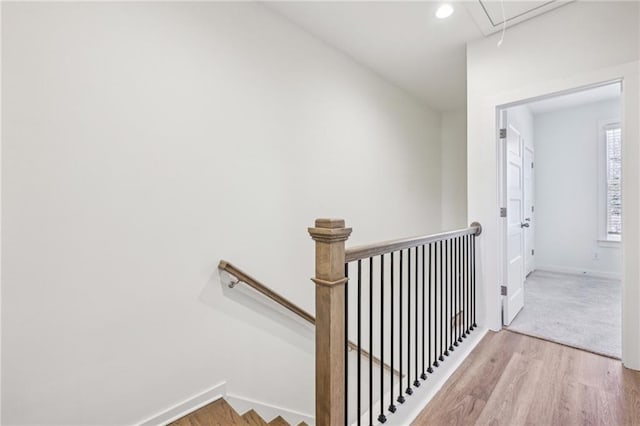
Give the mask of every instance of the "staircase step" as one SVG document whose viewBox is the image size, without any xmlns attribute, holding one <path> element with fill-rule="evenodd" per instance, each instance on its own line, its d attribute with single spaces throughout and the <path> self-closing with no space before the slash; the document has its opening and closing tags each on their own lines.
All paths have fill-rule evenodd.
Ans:
<svg viewBox="0 0 640 426">
<path fill-rule="evenodd" d="M 289 423 L 284 420 L 281 416 L 278 416 L 272 420 L 267 424 L 270 426 L 290 426 Z"/>
<path fill-rule="evenodd" d="M 172 423 L 173 426 L 246 426 L 247 422 L 223 399 L 219 399 L 205 406 Z"/>
<path fill-rule="evenodd" d="M 269 424 L 256 412 L 256 411 L 252 409 L 243 414 L 242 417 L 248 425 L 253 426 L 265 426 Z"/>
</svg>

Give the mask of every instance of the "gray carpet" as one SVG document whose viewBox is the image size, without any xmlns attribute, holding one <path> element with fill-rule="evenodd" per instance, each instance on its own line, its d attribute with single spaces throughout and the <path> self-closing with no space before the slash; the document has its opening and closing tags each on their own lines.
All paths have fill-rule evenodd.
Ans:
<svg viewBox="0 0 640 426">
<path fill-rule="evenodd" d="M 524 307 L 512 322 L 508 329 L 525 334 L 538 337 L 601 354 L 621 358 L 621 281 L 540 271 L 534 271 L 525 281 Z"/>
</svg>

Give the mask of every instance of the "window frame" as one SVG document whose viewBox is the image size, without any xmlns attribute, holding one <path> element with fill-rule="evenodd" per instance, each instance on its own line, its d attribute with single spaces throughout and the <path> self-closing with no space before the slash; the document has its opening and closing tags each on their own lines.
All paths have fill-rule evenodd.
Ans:
<svg viewBox="0 0 640 426">
<path fill-rule="evenodd" d="M 606 131 L 612 128 L 618 128 L 622 129 L 622 121 L 618 118 L 603 120 L 598 122 L 598 153 L 597 157 L 598 183 L 598 244 L 605 247 L 620 247 L 622 240 L 622 236 L 616 237 L 608 233 L 607 225 L 608 221 L 607 202 L 608 202 L 607 191 L 607 169 L 608 165 Z"/>
</svg>

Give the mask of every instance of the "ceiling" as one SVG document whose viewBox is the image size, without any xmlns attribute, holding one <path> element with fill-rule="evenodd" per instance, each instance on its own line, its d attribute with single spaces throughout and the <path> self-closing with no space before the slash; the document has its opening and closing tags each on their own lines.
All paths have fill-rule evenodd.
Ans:
<svg viewBox="0 0 640 426">
<path fill-rule="evenodd" d="M 446 111 L 464 108 L 466 104 L 466 43 L 500 30 L 495 24 L 502 25 L 501 3 L 497 1 L 474 0 L 470 1 L 452 1 L 455 11 L 449 18 L 442 20 L 435 18 L 435 12 L 441 3 L 433 1 L 313 1 L 267 2 L 265 5 L 328 44 L 341 51 L 416 97 L 436 110 Z M 566 3 L 558 0 L 516 2 L 504 1 L 508 27 Z"/>
<path fill-rule="evenodd" d="M 533 114 L 536 115 L 555 111 L 561 109 L 569 108 L 608 100 L 620 99 L 621 93 L 621 85 L 619 82 L 611 84 L 581 91 L 559 96 L 557 96 L 529 103 L 527 105 Z"/>
</svg>

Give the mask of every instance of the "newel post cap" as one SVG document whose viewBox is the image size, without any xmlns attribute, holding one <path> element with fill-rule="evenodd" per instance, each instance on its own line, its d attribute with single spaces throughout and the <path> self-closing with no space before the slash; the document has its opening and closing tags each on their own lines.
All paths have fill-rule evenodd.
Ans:
<svg viewBox="0 0 640 426">
<path fill-rule="evenodd" d="M 308 232 L 314 241 L 329 243 L 346 241 L 352 232 L 352 228 L 346 228 L 344 219 L 321 218 L 315 220 L 315 227 L 308 228 Z"/>
</svg>

